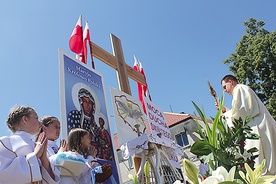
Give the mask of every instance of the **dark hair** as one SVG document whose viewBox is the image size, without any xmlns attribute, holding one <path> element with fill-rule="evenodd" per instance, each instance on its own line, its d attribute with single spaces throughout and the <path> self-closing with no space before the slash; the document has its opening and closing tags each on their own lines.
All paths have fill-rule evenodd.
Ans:
<svg viewBox="0 0 276 184">
<path fill-rule="evenodd" d="M 221 84 L 224 80 L 224 82 L 228 82 L 230 80 L 234 81 L 238 83 L 238 82 L 237 78 L 232 75 L 227 75 L 223 77 L 221 81 Z"/>
<path fill-rule="evenodd" d="M 57 120 L 58 122 L 58 118 L 57 118 L 53 116 L 43 116 L 43 118 L 42 116 L 40 120 L 42 124 L 43 125 L 47 127 L 52 123 L 53 123 L 53 121 Z"/>
<path fill-rule="evenodd" d="M 14 108 L 13 108 L 9 114 L 7 119 L 6 124 L 12 132 L 13 132 L 17 131 L 17 127 L 19 124 L 23 116 L 30 117 L 31 112 L 35 110 L 34 109 L 30 107 L 24 106 L 19 106 Z"/>
<path fill-rule="evenodd" d="M 69 133 L 68 140 L 68 146 L 70 151 L 74 151 L 78 152 L 78 153 L 83 155 L 86 156 L 87 149 L 86 151 L 84 147 L 83 147 L 81 143 L 81 139 L 87 134 L 89 134 L 90 133 L 86 130 L 81 128 L 73 128 L 75 129 L 71 129 Z"/>
<path fill-rule="evenodd" d="M 42 116 L 40 120 L 43 126 L 44 125 L 46 127 L 48 127 L 51 123 L 52 125 L 53 121 L 57 120 L 58 122 L 58 118 L 57 118 L 53 116 L 43 116 L 43 118 Z M 40 131 L 36 137 L 36 141 L 37 140 L 39 136 L 43 131 L 42 127 L 40 130 Z"/>
</svg>

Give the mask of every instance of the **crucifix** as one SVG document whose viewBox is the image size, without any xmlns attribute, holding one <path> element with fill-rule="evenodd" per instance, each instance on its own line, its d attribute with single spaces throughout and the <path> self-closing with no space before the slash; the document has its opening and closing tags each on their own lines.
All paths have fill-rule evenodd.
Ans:
<svg viewBox="0 0 276 184">
<path fill-rule="evenodd" d="M 140 83 L 144 85 L 146 85 L 145 79 L 143 75 L 125 63 L 121 42 L 119 38 L 112 34 L 110 34 L 111 39 L 112 43 L 113 55 L 103 49 L 94 43 L 90 41 L 90 52 L 91 56 L 96 58 L 101 61 L 113 68 L 117 71 L 117 74 L 118 82 L 120 90 L 130 95 L 131 95 L 131 92 L 128 77 L 129 77 L 135 81 Z M 141 159 L 137 157 L 134 157 L 134 164 L 135 172 L 137 173 L 139 169 L 140 165 Z"/>
</svg>

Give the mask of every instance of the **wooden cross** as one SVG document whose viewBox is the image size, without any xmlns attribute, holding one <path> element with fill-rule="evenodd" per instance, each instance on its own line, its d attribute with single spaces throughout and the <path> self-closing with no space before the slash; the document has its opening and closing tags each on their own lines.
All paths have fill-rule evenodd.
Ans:
<svg viewBox="0 0 276 184">
<path fill-rule="evenodd" d="M 125 63 L 123 52 L 120 39 L 115 36 L 116 35 L 110 34 L 111 39 L 112 43 L 113 55 L 103 49 L 94 43 L 90 41 L 90 48 L 91 55 L 110 66 L 116 70 L 117 70 L 118 83 L 119 85 L 120 90 L 130 95 L 131 95 L 131 92 L 128 77 L 129 77 L 135 81 L 140 83 L 144 85 L 146 85 L 145 79 L 143 75 Z"/>
<path fill-rule="evenodd" d="M 94 43 L 90 41 L 90 51 L 91 55 L 110 66 L 116 70 L 117 70 L 118 83 L 119 85 L 120 90 L 130 95 L 131 95 L 131 92 L 128 77 L 129 77 L 135 81 L 140 83 L 144 85 L 146 85 L 145 79 L 143 75 L 125 63 L 123 52 L 120 39 L 115 36 L 116 35 L 110 34 L 111 39 L 112 43 L 113 55 L 103 49 Z M 137 174 L 138 172 L 141 162 L 141 158 L 137 157 L 133 157 L 134 165 L 134 169 Z"/>
</svg>

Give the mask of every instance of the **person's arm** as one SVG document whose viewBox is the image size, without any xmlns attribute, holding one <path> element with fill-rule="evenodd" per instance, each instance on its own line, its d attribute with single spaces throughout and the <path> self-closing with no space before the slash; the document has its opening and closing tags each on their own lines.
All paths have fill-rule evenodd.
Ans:
<svg viewBox="0 0 276 184">
<path fill-rule="evenodd" d="M 30 153 L 26 155 L 17 153 L 12 151 L 11 144 L 9 138 L 2 138 L 4 139 L 0 139 L 0 183 L 29 183 L 42 180 L 41 172 L 40 171 L 40 166 L 36 156 L 34 152 Z M 25 142 L 21 143 L 19 139 L 17 143 L 21 145 L 26 147 L 26 149 L 29 149 L 29 145 L 25 144 Z M 17 177 L 12 177 L 15 176 Z"/>
<path fill-rule="evenodd" d="M 47 157 L 47 140 L 44 146 L 44 150 L 43 154 L 40 159 L 41 160 L 41 164 L 46 170 L 49 174 L 52 179 L 55 180 L 55 176 L 52 170 L 51 164 L 50 163 Z"/>
<path fill-rule="evenodd" d="M 44 176 L 46 176 L 42 178 L 48 181 L 46 182 L 54 183 L 58 183 L 60 179 L 57 175 L 54 174 L 53 170 L 54 166 L 52 166 L 48 159 L 47 154 L 47 145 L 48 141 L 44 132 L 40 134 L 38 138 L 34 149 L 37 157 L 38 158 L 40 159 L 42 168 L 42 175 Z"/>
</svg>

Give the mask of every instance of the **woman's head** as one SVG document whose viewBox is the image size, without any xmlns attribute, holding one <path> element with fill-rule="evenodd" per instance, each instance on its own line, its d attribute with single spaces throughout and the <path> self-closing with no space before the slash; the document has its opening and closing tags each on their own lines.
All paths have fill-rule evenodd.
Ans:
<svg viewBox="0 0 276 184">
<path fill-rule="evenodd" d="M 88 131 L 80 128 L 73 128 L 75 129 L 71 129 L 70 133 L 69 131 L 68 142 L 69 150 L 78 152 L 79 153 L 84 155 L 86 152 L 86 151 L 90 146 L 90 136 Z"/>
<path fill-rule="evenodd" d="M 83 88 L 82 87 L 79 91 L 78 96 L 81 107 L 83 111 L 86 116 L 90 116 L 94 114 L 95 112 L 95 101 L 93 97 L 89 91 Z"/>
<path fill-rule="evenodd" d="M 56 117 L 52 116 L 44 116 L 41 118 L 41 122 L 43 126 L 41 130 L 42 133 L 44 131 L 46 133 L 47 139 L 48 139 L 53 141 L 58 139 L 60 135 L 60 123 L 58 119 Z"/>
<path fill-rule="evenodd" d="M 38 118 L 37 114 L 33 108 L 25 106 L 18 106 L 11 110 L 11 111 L 8 116 L 6 123 L 9 128 L 12 132 L 19 131 L 25 131 L 33 135 L 37 134 L 39 131 L 41 124 L 38 120 Z"/>
</svg>

